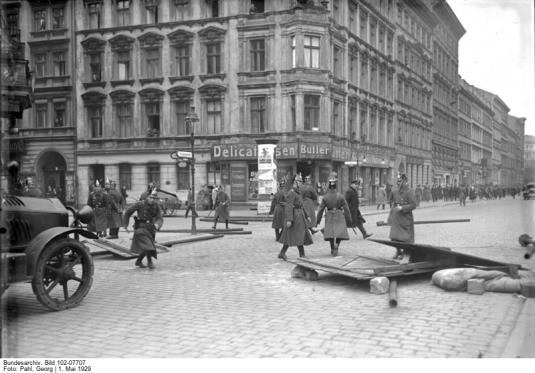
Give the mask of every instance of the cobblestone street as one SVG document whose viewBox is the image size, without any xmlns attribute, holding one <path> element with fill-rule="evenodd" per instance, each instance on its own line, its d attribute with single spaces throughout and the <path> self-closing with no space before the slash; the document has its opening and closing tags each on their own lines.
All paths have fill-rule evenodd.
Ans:
<svg viewBox="0 0 535 373">
<path fill-rule="evenodd" d="M 14 284 L 3 297 L 8 317 L 5 357 L 163 358 L 326 358 L 335 357 L 358 358 L 425 357 L 444 358 L 502 357 L 508 346 L 513 329 L 528 302 L 512 294 L 489 292 L 479 296 L 461 292 L 447 292 L 431 284 L 429 274 L 399 279 L 397 308 L 389 308 L 387 296 L 369 293 L 369 283 L 320 272 L 319 282 L 291 278 L 292 264 L 276 259 L 280 247 L 268 222 L 251 222 L 243 228 L 252 231 L 251 235 L 228 235 L 222 238 L 174 246 L 169 253 L 159 254 L 155 271 L 135 268 L 133 262 L 106 256 L 95 257 L 94 287 L 79 307 L 61 312 L 48 312 L 37 302 L 28 284 Z M 532 233 L 535 202 L 506 199 L 495 201 L 479 201 L 462 209 L 453 203 L 415 210 L 415 220 L 447 218 L 471 218 L 471 223 L 423 225 L 416 226 L 416 242 L 448 246 L 458 251 L 523 265 L 533 269 L 534 262 L 523 259 L 523 250 L 516 241 L 520 233 Z M 350 232 L 352 239 L 341 243 L 340 253 L 349 256 L 359 254 L 391 257 L 395 249 L 364 240 Z M 388 227 L 377 227 L 375 221 L 386 220 L 386 214 L 368 207 L 363 209 L 369 231 L 377 238 L 388 238 Z M 328 243 L 317 233 L 312 246 L 305 248 L 311 258 L 329 255 Z M 191 219 L 166 218 L 164 228 L 188 228 Z M 288 258 L 297 257 L 297 248 L 289 248 Z M 208 228 L 211 223 L 198 221 L 198 228 Z M 158 233 L 157 240 L 174 235 L 169 233 Z M 245 211 L 232 211 L 237 216 Z"/>
</svg>

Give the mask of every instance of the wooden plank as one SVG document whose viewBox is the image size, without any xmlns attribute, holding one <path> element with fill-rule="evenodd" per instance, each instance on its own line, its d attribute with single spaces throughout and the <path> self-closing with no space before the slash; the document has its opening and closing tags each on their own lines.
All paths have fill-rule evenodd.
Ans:
<svg viewBox="0 0 535 373">
<path fill-rule="evenodd" d="M 116 247 L 118 246 L 113 247 L 106 244 L 95 239 L 96 240 L 87 241 L 87 244 L 97 247 L 100 249 L 103 249 L 115 255 L 119 256 L 123 258 L 129 259 L 137 257 L 137 254 L 130 252 L 129 250 L 122 247 Z"/>
<path fill-rule="evenodd" d="M 380 274 L 395 272 L 409 272 L 420 269 L 428 269 L 432 268 L 447 267 L 454 262 L 443 261 L 431 262 L 425 262 L 420 262 L 401 264 L 374 268 L 374 272 L 379 275 Z"/>
<path fill-rule="evenodd" d="M 165 241 L 160 241 L 158 242 L 159 244 L 167 247 L 179 244 L 183 244 L 187 243 L 200 241 L 218 238 L 220 238 L 224 236 L 220 234 L 207 234 L 205 235 L 195 236 L 182 239 L 176 239 Z"/>
<path fill-rule="evenodd" d="M 250 224 L 246 221 L 242 220 L 236 220 L 230 219 L 229 222 L 229 224 L 243 225 L 247 225 Z M 205 222 L 211 222 L 213 223 L 215 219 L 207 218 L 201 218 L 198 220 Z M 218 222 L 221 223 L 221 221 Z"/>
<path fill-rule="evenodd" d="M 446 219 L 444 220 L 436 220 L 418 221 L 414 221 L 414 225 L 427 224 L 434 224 L 451 223 L 466 222 L 470 222 L 470 219 Z M 384 221 L 377 221 L 376 224 L 378 226 L 386 226 L 390 225 L 388 222 Z"/>
<path fill-rule="evenodd" d="M 211 234 L 216 233 L 220 233 L 235 232 L 242 231 L 245 229 L 241 228 L 230 228 L 228 229 L 196 229 L 197 233 L 209 233 Z M 191 233 L 191 229 L 163 229 L 158 232 L 167 233 Z"/>
</svg>

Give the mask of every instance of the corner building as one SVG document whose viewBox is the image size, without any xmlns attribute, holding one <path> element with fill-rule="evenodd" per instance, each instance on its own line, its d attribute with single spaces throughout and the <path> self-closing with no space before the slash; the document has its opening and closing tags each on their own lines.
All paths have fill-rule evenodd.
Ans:
<svg viewBox="0 0 535 373">
<path fill-rule="evenodd" d="M 186 115 L 193 106 L 200 120 L 195 126 L 196 190 L 208 184 L 222 184 L 234 202 L 250 202 L 256 199 L 257 156 L 255 139 L 278 139 L 277 156 L 279 179 L 298 173 L 310 176 L 320 192 L 324 191 L 330 172 L 337 171 L 340 189 L 346 188 L 350 179 L 359 176 L 364 178 L 364 198 L 373 199 L 379 184 L 389 182 L 396 167 L 394 136 L 395 105 L 394 100 L 395 63 L 393 59 L 395 16 L 394 1 L 359 2 L 355 1 L 226 1 L 158 0 L 120 1 L 76 0 L 76 33 L 77 145 L 79 203 L 85 202 L 90 184 L 96 179 L 110 178 L 125 186 L 130 196 L 137 197 L 152 180 L 168 191 L 185 190 L 190 186 L 190 169 L 178 167 L 169 154 L 176 150 L 189 151 L 191 147 Z"/>
</svg>

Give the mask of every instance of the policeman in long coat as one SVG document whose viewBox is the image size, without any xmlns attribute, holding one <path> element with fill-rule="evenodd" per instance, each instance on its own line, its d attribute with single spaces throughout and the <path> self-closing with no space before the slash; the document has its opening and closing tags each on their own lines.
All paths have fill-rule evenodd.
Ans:
<svg viewBox="0 0 535 373">
<path fill-rule="evenodd" d="M 397 241 L 410 243 L 414 243 L 415 239 L 413 211 L 417 206 L 415 195 L 414 191 L 408 186 L 407 177 L 404 173 L 398 177 L 397 183 L 398 188 L 392 192 L 393 205 L 388 220 L 390 227 L 390 234 L 389 236 L 392 241 Z M 393 257 L 396 259 L 400 259 L 403 257 L 403 253 L 401 249 L 397 249 L 397 254 Z"/>
<path fill-rule="evenodd" d="M 124 211 L 123 224 L 125 229 L 127 229 L 130 216 L 135 212 L 137 212 L 134 225 L 134 234 L 130 250 L 139 255 L 135 263 L 137 267 L 143 268 L 147 267 L 142 263 L 143 257 L 147 257 L 148 267 L 153 270 L 154 266 L 151 257 L 157 258 L 157 254 L 155 244 L 155 237 L 156 231 L 160 229 L 163 223 L 163 215 L 158 198 L 157 191 L 153 190 L 149 197 L 142 201 L 137 202 L 133 205 L 129 207 Z"/>
<path fill-rule="evenodd" d="M 215 202 L 214 204 L 215 208 L 215 217 L 214 224 L 212 228 L 215 230 L 219 219 L 224 220 L 226 229 L 228 229 L 229 217 L 229 213 L 230 199 L 227 193 L 226 193 L 221 186 L 218 190 Z"/>
<path fill-rule="evenodd" d="M 278 241 L 282 230 L 285 224 L 284 216 L 284 212 L 285 200 L 286 200 L 284 188 L 285 184 L 285 181 L 280 181 L 278 190 L 273 197 L 269 213 L 273 215 L 272 226 L 275 232 L 275 240 Z"/>
<path fill-rule="evenodd" d="M 307 227 L 307 220 L 308 218 L 304 209 L 303 208 L 303 200 L 300 192 L 300 188 L 302 184 L 302 179 L 300 175 L 295 175 L 293 182 L 293 187 L 286 195 L 286 200 L 284 208 L 285 221 L 285 225 L 279 238 L 278 242 L 284 244 L 278 256 L 281 259 L 286 260 L 286 251 L 291 246 L 297 246 L 300 257 L 305 257 L 304 246 L 313 244 L 312 237 Z"/>
<path fill-rule="evenodd" d="M 361 213 L 359 209 L 359 201 L 358 190 L 360 183 L 360 179 L 355 179 L 350 183 L 350 187 L 345 193 L 345 198 L 347 202 L 351 216 L 351 221 L 348 221 L 348 227 L 352 228 L 356 227 L 360 230 L 362 234 L 364 239 L 369 238 L 372 234 L 367 233 L 366 229 L 364 228 L 363 223 L 366 222 Z"/>
<path fill-rule="evenodd" d="M 102 189 L 99 182 L 97 180 L 93 189 L 88 198 L 87 205 L 93 208 L 93 220 L 92 224 L 88 225 L 88 229 L 92 231 L 96 232 L 99 237 L 104 237 L 107 227 L 107 196 Z"/>
<path fill-rule="evenodd" d="M 324 239 L 330 242 L 331 251 L 331 255 L 337 256 L 339 245 L 342 240 L 349 240 L 349 237 L 346 224 L 351 222 L 351 215 L 346 201 L 342 195 L 337 192 L 337 183 L 336 179 L 332 178 L 328 182 L 328 190 L 322 200 L 317 216 L 317 224 L 320 224 L 324 212 L 325 210 L 325 223 L 323 231 Z"/>
<path fill-rule="evenodd" d="M 310 176 L 305 176 L 305 183 L 300 188 L 300 192 L 303 199 L 303 207 L 311 221 L 307 222 L 307 226 L 313 235 L 316 231 L 313 228 L 317 226 L 316 218 L 316 214 L 315 210 L 318 199 L 318 195 L 316 190 L 314 186 L 312 185 Z"/>
<path fill-rule="evenodd" d="M 106 238 L 114 239 L 118 238 L 118 231 L 122 224 L 122 215 L 126 201 L 123 198 L 122 194 L 117 190 L 117 186 L 114 181 L 110 181 L 110 188 L 108 192 L 108 220 L 109 236 Z"/>
</svg>

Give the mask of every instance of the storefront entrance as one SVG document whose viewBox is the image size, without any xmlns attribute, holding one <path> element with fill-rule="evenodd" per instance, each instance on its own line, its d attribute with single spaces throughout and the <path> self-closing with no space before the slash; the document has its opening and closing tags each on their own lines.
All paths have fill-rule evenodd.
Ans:
<svg viewBox="0 0 535 373">
<path fill-rule="evenodd" d="M 44 197 L 52 198 L 54 197 L 58 198 L 63 202 L 65 202 L 65 195 L 66 185 L 65 176 L 67 165 L 66 167 L 66 162 L 62 155 L 54 151 L 50 151 L 43 154 L 40 158 L 37 164 L 37 177 L 39 185 L 41 186 Z"/>
</svg>

